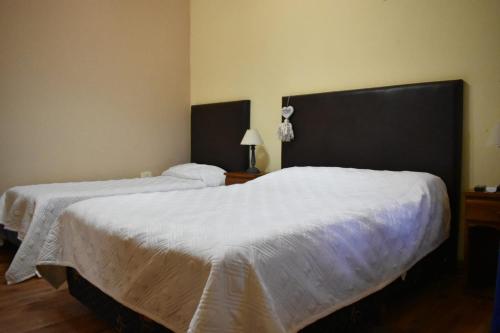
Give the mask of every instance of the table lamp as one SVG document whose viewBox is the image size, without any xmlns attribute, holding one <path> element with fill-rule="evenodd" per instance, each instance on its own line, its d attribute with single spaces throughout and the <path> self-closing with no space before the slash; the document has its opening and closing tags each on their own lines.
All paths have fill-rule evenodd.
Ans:
<svg viewBox="0 0 500 333">
<path fill-rule="evenodd" d="M 260 135 L 257 130 L 252 129 L 248 129 L 245 134 L 241 142 L 241 145 L 249 145 L 251 150 L 251 164 L 250 168 L 246 170 L 246 172 L 251 173 L 260 173 L 259 169 L 255 167 L 256 162 L 255 155 L 255 146 L 257 145 L 261 145 L 264 143 L 263 142 Z"/>
</svg>

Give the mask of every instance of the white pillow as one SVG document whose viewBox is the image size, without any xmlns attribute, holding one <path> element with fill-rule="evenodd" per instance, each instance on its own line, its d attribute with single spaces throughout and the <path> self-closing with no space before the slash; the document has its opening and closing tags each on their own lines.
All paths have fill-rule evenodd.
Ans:
<svg viewBox="0 0 500 333">
<path fill-rule="evenodd" d="M 206 186 L 219 186 L 224 185 L 225 181 L 225 170 L 216 166 L 203 164 L 190 163 L 173 166 L 162 173 L 162 176 L 171 176 L 179 178 L 198 180 L 204 182 Z"/>
</svg>

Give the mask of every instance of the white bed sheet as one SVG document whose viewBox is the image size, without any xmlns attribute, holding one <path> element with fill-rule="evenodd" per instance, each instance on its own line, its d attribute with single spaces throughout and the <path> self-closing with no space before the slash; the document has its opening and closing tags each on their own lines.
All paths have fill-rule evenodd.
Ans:
<svg viewBox="0 0 500 333">
<path fill-rule="evenodd" d="M 86 182 L 74 182 L 20 186 L 11 188 L 0 197 L 0 224 L 4 225 L 5 229 L 17 232 L 19 238 L 22 242 L 5 276 L 8 284 L 18 283 L 36 275 L 35 265 L 41 249 L 51 226 L 62 211 L 73 203 L 90 198 L 134 193 L 157 192 L 202 188 L 206 186 L 202 181 L 169 176 L 154 177 Z"/>
<path fill-rule="evenodd" d="M 266 175 L 246 184 L 173 193 L 142 194 L 89 200 L 73 205 L 66 210 L 52 229 L 38 262 L 38 270 L 56 287 L 65 280 L 65 266 L 72 267 L 93 284 L 123 304 L 178 332 L 294 332 L 340 308 L 352 303 L 382 288 L 404 273 L 420 259 L 437 247 L 448 237 L 450 213 L 445 185 L 438 177 L 423 173 L 304 167 L 286 169 Z"/>
</svg>

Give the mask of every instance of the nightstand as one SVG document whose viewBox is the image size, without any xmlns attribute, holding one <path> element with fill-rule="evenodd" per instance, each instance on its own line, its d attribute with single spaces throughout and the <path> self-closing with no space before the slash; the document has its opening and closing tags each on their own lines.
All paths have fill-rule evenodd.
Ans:
<svg viewBox="0 0 500 333">
<path fill-rule="evenodd" d="M 500 193 L 470 192 L 465 192 L 465 217 L 464 240 L 464 250 L 465 262 L 469 284 L 474 285 L 493 285 L 495 280 L 500 237 Z"/>
<path fill-rule="evenodd" d="M 255 174 L 251 173 L 243 172 L 228 172 L 224 174 L 226 175 L 225 183 L 226 185 L 239 184 L 245 183 L 248 181 L 252 180 L 261 176 L 265 174 L 263 172 Z"/>
</svg>

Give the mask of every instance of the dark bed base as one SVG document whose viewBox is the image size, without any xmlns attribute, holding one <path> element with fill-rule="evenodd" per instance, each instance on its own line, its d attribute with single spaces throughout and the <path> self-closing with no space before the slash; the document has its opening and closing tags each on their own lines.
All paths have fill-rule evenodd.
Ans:
<svg viewBox="0 0 500 333">
<path fill-rule="evenodd" d="M 17 237 L 17 232 L 6 230 L 3 225 L 0 225 L 0 239 L 13 245 L 17 247 L 19 247 L 21 243 L 21 242 Z"/>
<path fill-rule="evenodd" d="M 380 316 L 387 302 L 397 296 L 399 297 L 414 290 L 419 286 L 433 280 L 437 276 L 443 272 L 443 260 L 445 247 L 441 247 L 431 253 L 416 264 L 408 273 L 405 280 L 398 279 L 380 291 L 369 296 L 351 305 L 341 309 L 301 330 L 302 333 L 323 332 L 365 332 L 373 331 L 380 323 Z M 148 318 L 126 307 L 101 291 L 85 279 L 75 269 L 67 268 L 67 277 L 70 294 L 96 313 L 100 318 L 108 322 L 119 332 L 138 332 L 147 333 L 168 332 L 172 331 Z"/>
</svg>

